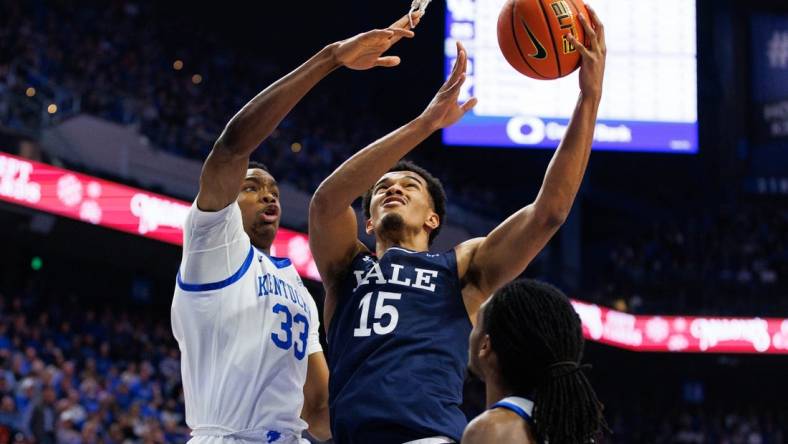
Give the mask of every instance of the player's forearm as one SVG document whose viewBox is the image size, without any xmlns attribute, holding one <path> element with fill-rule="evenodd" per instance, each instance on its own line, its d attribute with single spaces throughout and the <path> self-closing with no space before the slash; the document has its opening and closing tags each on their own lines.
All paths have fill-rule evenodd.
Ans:
<svg viewBox="0 0 788 444">
<path fill-rule="evenodd" d="M 310 414 L 309 418 L 304 418 L 307 422 L 309 426 L 307 431 L 314 437 L 321 441 L 326 441 L 331 439 L 330 422 L 328 405 L 326 404 L 323 408 Z"/>
<path fill-rule="evenodd" d="M 224 149 L 235 155 L 242 156 L 248 156 L 272 133 L 282 120 L 303 97 L 321 80 L 339 66 L 336 61 L 333 54 L 334 45 L 329 45 L 296 69 L 261 92 L 245 105 L 229 122 L 217 141 L 216 148 Z"/>
<path fill-rule="evenodd" d="M 540 191 L 534 204 L 536 216 L 560 225 L 568 216 L 586 170 L 591 150 L 598 109 L 600 101 L 599 95 L 585 96 L 581 94 L 566 133 L 549 165 Z"/>
<path fill-rule="evenodd" d="M 351 157 L 339 167 L 319 186 L 312 199 L 312 211 L 318 211 L 325 216 L 329 217 L 333 214 L 343 211 L 357 198 L 362 195 L 374 185 L 376 181 L 401 159 L 434 132 L 433 126 L 419 117 L 400 128 L 371 144 Z"/>
</svg>

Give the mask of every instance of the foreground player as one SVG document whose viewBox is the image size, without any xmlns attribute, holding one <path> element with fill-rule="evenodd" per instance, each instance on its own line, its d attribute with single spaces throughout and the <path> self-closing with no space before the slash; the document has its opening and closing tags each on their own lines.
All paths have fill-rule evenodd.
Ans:
<svg viewBox="0 0 788 444">
<path fill-rule="evenodd" d="M 375 30 L 328 46 L 298 68 L 263 91 L 253 99 L 230 121 L 205 162 L 201 176 L 199 193 L 185 223 L 183 256 L 172 306 L 172 329 L 180 347 L 187 422 L 191 429 L 194 443 L 233 442 L 298 443 L 308 422 L 310 434 L 324 440 L 330 437 L 328 414 L 328 371 L 318 338 L 318 315 L 315 303 L 288 260 L 268 256 L 279 225 L 281 209 L 277 182 L 263 166 L 249 163 L 249 156 L 271 133 L 293 106 L 321 79 L 340 66 L 366 70 L 376 66 L 397 66 L 398 57 L 380 57 L 401 38 L 414 36 L 412 32 L 405 29 L 410 19 L 406 16 L 387 30 Z"/>
<path fill-rule="evenodd" d="M 399 444 L 413 440 L 440 443 L 459 441 L 466 424 L 460 406 L 468 337 L 481 304 L 497 289 L 519 275 L 550 239 L 568 215 L 588 162 L 602 89 L 605 55 L 602 27 L 594 15 L 595 30 L 583 19 L 590 45 L 587 49 L 574 40 L 583 55 L 580 83 L 581 93 L 568 130 L 549 166 L 540 192 L 535 201 L 506 220 L 486 237 L 468 241 L 443 254 L 428 254 L 428 247 L 440 229 L 445 210 L 445 197 L 439 182 L 426 171 L 410 164 L 394 164 L 435 131 L 453 124 L 475 105 L 475 98 L 461 106 L 456 102 L 465 77 L 467 54 L 458 42 L 458 58 L 451 76 L 420 117 L 358 152 L 324 181 L 314 195 L 310 207 L 310 244 L 326 289 L 324 320 L 328 327 L 331 427 L 335 440 L 342 444 L 356 443 Z M 357 221 L 351 203 L 365 192 L 366 232 L 375 234 L 376 246 L 372 253 L 357 238 Z"/>
<path fill-rule="evenodd" d="M 505 442 L 511 444 L 582 444 L 596 442 L 604 426 L 601 406 L 579 363 L 582 357 L 584 342 L 580 320 L 568 299 L 560 290 L 547 284 L 528 280 L 519 280 L 506 285 L 481 307 L 469 341 L 469 368 L 486 383 L 486 403 L 489 409 L 469 424 L 462 438 L 463 444 L 495 444 Z"/>
</svg>

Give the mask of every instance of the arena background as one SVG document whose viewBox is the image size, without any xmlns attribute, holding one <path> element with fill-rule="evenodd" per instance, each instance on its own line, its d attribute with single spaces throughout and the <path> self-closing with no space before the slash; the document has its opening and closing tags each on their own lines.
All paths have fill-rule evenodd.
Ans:
<svg viewBox="0 0 788 444">
<path fill-rule="evenodd" d="M 0 442 L 183 442 L 187 439 L 179 377 L 178 351 L 169 327 L 169 306 L 180 255 L 179 245 L 150 238 L 172 239 L 171 215 L 194 197 L 201 162 L 225 122 L 249 98 L 327 43 L 388 23 L 407 10 L 408 2 L 286 3 L 157 3 L 0 0 L 0 371 Z M 788 76 L 788 4 L 782 1 L 699 1 L 698 6 L 698 86 L 700 149 L 694 156 L 596 152 L 569 221 L 524 275 L 556 283 L 582 305 L 588 338 L 586 357 L 611 430 L 605 442 L 780 443 L 788 441 L 788 211 L 788 132 L 771 131 L 779 125 L 787 129 Z M 434 1 L 414 40 L 404 42 L 394 51 L 404 59 L 398 69 L 363 72 L 338 71 L 318 86 L 256 154 L 284 184 L 283 226 L 297 233 L 279 248 L 302 263 L 305 277 L 309 275 L 309 258 L 303 244 L 309 195 L 323 178 L 352 152 L 418 114 L 442 81 L 445 3 Z M 534 196 L 552 151 L 443 147 L 437 134 L 412 155 L 445 181 L 450 201 L 448 226 L 435 248 L 447 248 L 458 239 L 481 234 Z M 702 353 L 636 351 L 651 343 L 681 350 L 681 341 L 667 344 L 678 325 L 672 315 L 690 322 L 698 316 L 708 332 L 684 338 L 706 344 Z M 144 194 L 137 214 L 109 198 L 112 183 L 128 185 L 126 198 Z M 465 408 L 470 416 L 480 410 L 479 382 L 468 380 Z M 767 23 L 776 23 L 774 45 L 761 37 Z M 36 196 L 36 184 L 50 193 L 50 206 Z M 306 281 L 318 301 L 323 291 L 317 281 Z M 120 226 L 107 226 L 116 209 Z M 597 306 L 617 312 L 594 315 Z"/>
</svg>

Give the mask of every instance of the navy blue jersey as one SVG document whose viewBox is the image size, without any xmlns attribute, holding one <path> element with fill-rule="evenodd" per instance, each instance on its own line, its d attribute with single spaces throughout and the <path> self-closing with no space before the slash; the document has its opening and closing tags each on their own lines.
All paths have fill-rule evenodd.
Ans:
<svg viewBox="0 0 788 444">
<path fill-rule="evenodd" d="M 330 371 L 329 391 L 332 435 L 337 444 L 369 443 L 392 444 L 434 436 L 447 436 L 459 442 L 467 421 L 461 410 L 463 380 L 467 363 L 468 338 L 472 327 L 463 302 L 454 251 L 441 254 L 419 253 L 393 246 L 379 259 L 368 253 L 361 253 L 353 261 L 339 288 L 336 307 L 328 333 L 328 360 Z"/>
</svg>

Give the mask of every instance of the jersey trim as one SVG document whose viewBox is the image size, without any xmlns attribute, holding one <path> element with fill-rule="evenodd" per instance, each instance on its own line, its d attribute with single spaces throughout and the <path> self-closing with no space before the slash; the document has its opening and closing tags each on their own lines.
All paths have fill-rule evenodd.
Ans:
<svg viewBox="0 0 788 444">
<path fill-rule="evenodd" d="M 282 258 L 271 256 L 266 255 L 269 259 L 277 268 L 278 269 L 283 269 L 288 267 L 292 265 L 291 259 L 287 258 Z"/>
<path fill-rule="evenodd" d="M 288 267 L 292 265 L 292 261 L 288 258 L 272 256 L 261 250 L 253 247 L 261 254 L 268 258 L 277 269 L 283 269 Z"/>
<path fill-rule="evenodd" d="M 390 250 L 396 250 L 404 252 L 410 254 L 418 254 L 422 252 L 411 250 L 402 247 L 396 246 L 392 246 L 387 249 L 386 252 Z M 428 252 L 423 252 L 426 253 Z"/>
<path fill-rule="evenodd" d="M 215 291 L 226 287 L 236 282 L 244 275 L 251 265 L 254 255 L 254 247 L 250 246 L 248 254 L 245 260 L 237 272 L 228 278 L 224 280 L 217 282 L 202 284 L 193 284 L 185 283 L 181 280 L 180 269 L 177 275 L 177 285 L 181 290 L 189 292 L 194 292 Z"/>
<path fill-rule="evenodd" d="M 490 410 L 498 408 L 501 408 L 509 410 L 513 412 L 529 423 L 532 422 L 531 414 L 533 410 L 533 402 L 524 398 L 511 397 L 501 400 L 490 407 Z"/>
</svg>

